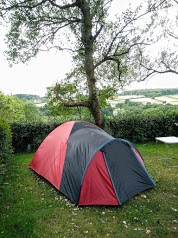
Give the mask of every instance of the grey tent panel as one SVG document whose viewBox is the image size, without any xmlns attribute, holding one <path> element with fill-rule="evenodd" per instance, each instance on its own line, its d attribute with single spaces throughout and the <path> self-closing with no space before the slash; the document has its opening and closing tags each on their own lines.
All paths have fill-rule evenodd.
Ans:
<svg viewBox="0 0 178 238">
<path fill-rule="evenodd" d="M 136 156 L 134 152 L 131 147 L 130 143 L 122 140 L 117 139 L 105 145 L 102 149 L 104 153 L 105 160 L 116 192 L 119 200 L 121 204 L 123 203 L 135 195 L 141 192 L 151 188 L 155 186 L 154 182 L 152 180 L 147 172 L 144 167 Z"/>
<path fill-rule="evenodd" d="M 74 203 L 77 203 L 79 198 L 80 188 L 83 178 L 85 172 L 88 164 L 92 158 L 95 152 L 97 152 L 99 147 L 103 144 L 114 139 L 114 138 L 99 128 L 84 122 L 85 123 L 75 123 L 74 127 L 70 134 L 67 144 L 67 150 L 66 157 L 60 189 L 62 193 L 71 198 Z"/>
</svg>

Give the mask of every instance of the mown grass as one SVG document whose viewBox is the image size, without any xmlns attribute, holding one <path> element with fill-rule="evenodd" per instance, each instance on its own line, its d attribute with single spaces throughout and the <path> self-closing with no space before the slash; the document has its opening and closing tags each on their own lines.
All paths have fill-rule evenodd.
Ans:
<svg viewBox="0 0 178 238">
<path fill-rule="evenodd" d="M 0 238 L 48 238 L 99 237 L 134 238 L 155 237 L 178 238 L 178 166 L 178 146 L 174 145 L 174 159 L 164 159 L 167 155 L 167 151 L 165 145 L 160 143 L 157 148 L 159 152 L 156 154 L 155 144 L 136 145 L 143 156 L 145 161 L 146 167 L 149 172 L 156 183 L 157 187 L 141 194 L 130 200 L 121 207 L 110 207 L 106 206 L 96 207 L 77 207 L 71 203 L 67 198 L 62 195 L 48 183 L 28 169 L 28 165 L 34 154 L 20 154 L 14 156 L 10 167 L 8 173 L 4 175 L 2 190 L 1 205 L 1 218 Z"/>
</svg>

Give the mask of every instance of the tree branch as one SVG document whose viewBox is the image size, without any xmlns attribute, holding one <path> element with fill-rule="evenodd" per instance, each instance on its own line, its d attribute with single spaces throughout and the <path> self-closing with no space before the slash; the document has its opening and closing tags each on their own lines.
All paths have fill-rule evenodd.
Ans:
<svg viewBox="0 0 178 238">
<path fill-rule="evenodd" d="M 93 37 L 93 42 L 94 42 L 102 30 L 103 29 L 103 25 L 101 25 L 99 29 Z"/>
<path fill-rule="evenodd" d="M 77 102 L 63 102 L 63 105 L 66 107 L 87 107 L 88 109 L 89 105 L 89 102 L 85 101 L 79 101 Z"/>
<path fill-rule="evenodd" d="M 146 15 L 152 12 L 153 12 L 161 6 L 162 6 L 165 1 L 166 3 L 166 0 L 162 0 L 159 4 L 156 5 L 156 3 L 151 5 L 148 9 L 148 10 L 143 13 L 139 15 L 135 15 L 135 16 L 129 18 L 129 19 L 115 35 L 112 40 L 107 49 L 105 55 L 104 53 L 103 59 L 96 64 L 94 68 L 96 68 L 100 65 L 108 60 L 112 60 L 115 61 L 114 56 L 121 56 L 125 54 L 129 53 L 130 50 L 133 46 L 142 44 L 149 45 L 151 44 L 141 43 L 137 43 L 130 46 L 128 50 L 127 50 L 121 54 L 117 54 L 117 52 L 119 44 L 118 43 L 115 52 L 116 53 L 111 56 L 109 54 L 112 50 L 114 44 L 118 38 L 119 35 L 123 33 L 123 32 L 131 23 L 136 21 Z M 163 8 L 165 8 L 164 5 Z"/>
<path fill-rule="evenodd" d="M 40 2 L 31 6 L 27 5 L 23 5 L 30 2 L 28 1 L 30 0 L 26 0 L 20 3 L 21 4 L 17 3 L 3 9 L 0 10 L 3 10 L 8 11 L 13 9 L 16 8 L 25 8 L 32 9 L 37 7 L 48 1 L 49 0 L 43 0 Z"/>
<path fill-rule="evenodd" d="M 170 31 L 166 31 L 168 35 L 172 37 L 177 40 L 178 40 L 178 36 L 177 36 L 173 33 Z"/>
<path fill-rule="evenodd" d="M 27 5 L 29 2 L 29 0 L 26 0 L 20 3 L 17 3 L 3 9 L 4 10 L 9 11 L 7 10 L 11 10 L 15 8 L 27 8 L 32 9 L 37 7 L 47 2 L 48 2 L 53 6 L 58 8 L 62 10 L 67 9 L 78 6 L 78 5 L 77 1 L 71 4 L 67 4 L 62 6 L 57 4 L 56 4 L 54 0 L 43 0 L 36 4 L 29 6 L 31 5 Z"/>
<path fill-rule="evenodd" d="M 176 0 L 172 0 L 177 4 L 178 4 L 178 1 Z"/>
<path fill-rule="evenodd" d="M 139 45 L 150 45 L 150 44 L 142 42 L 140 42 L 130 45 L 130 47 L 126 50 L 120 53 L 119 54 L 116 50 L 115 53 L 112 55 L 106 56 L 100 61 L 96 64 L 95 64 L 94 68 L 96 68 L 103 63 L 107 61 L 113 61 L 118 62 L 118 59 L 117 58 L 129 53 L 132 48 Z M 118 50 L 118 47 L 117 48 Z"/>
<path fill-rule="evenodd" d="M 143 81 L 149 77 L 157 74 L 173 73 L 177 75 L 178 75 L 178 72 L 177 71 L 172 69 L 167 65 L 166 64 L 165 62 L 160 62 L 163 63 L 166 68 L 165 70 L 158 70 L 147 66 L 142 64 L 141 62 L 140 65 L 140 66 L 146 69 L 148 72 L 145 77 L 140 80 Z"/>
</svg>

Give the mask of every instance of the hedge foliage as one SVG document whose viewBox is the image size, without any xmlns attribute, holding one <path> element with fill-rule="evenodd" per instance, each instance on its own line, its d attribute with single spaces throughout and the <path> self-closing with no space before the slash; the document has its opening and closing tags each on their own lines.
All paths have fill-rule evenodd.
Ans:
<svg viewBox="0 0 178 238">
<path fill-rule="evenodd" d="M 178 126 L 175 125 L 175 123 L 178 123 L 178 115 L 176 113 L 168 116 L 156 117 L 157 116 L 151 117 L 136 117 L 121 119 L 113 119 L 108 122 L 111 132 L 114 137 L 123 138 L 135 143 L 140 143 L 151 142 L 155 141 L 155 137 L 160 136 L 178 136 Z M 11 126 L 13 138 L 12 139 L 12 143 L 15 152 L 34 152 L 38 147 L 47 135 L 54 129 L 62 123 L 44 124 L 12 124 Z"/>
<path fill-rule="evenodd" d="M 114 120 L 110 120 L 109 125 L 113 136 L 126 139 L 136 143 L 152 142 L 155 141 L 155 137 L 168 136 L 178 136 L 178 126 L 174 123 L 178 123 L 178 113 L 174 113 L 174 114 L 162 116 L 153 116 L 143 117 L 137 116 L 129 118 Z"/>
<path fill-rule="evenodd" d="M 12 140 L 12 136 L 10 126 L 6 119 L 2 117 L 0 117 L 0 178 L 6 172 L 11 158 L 12 156 L 12 144 L 11 146 Z M 2 179 L 0 183 L 4 182 L 2 181 Z"/>
<path fill-rule="evenodd" d="M 41 143 L 50 132 L 58 126 L 61 124 L 54 123 L 47 125 L 49 124 L 38 123 L 40 124 L 23 124 L 13 123 L 12 125 L 11 123 L 12 136 L 13 134 L 12 141 L 12 145 L 14 149 L 15 153 L 26 152 L 34 152 L 38 148 Z"/>
</svg>

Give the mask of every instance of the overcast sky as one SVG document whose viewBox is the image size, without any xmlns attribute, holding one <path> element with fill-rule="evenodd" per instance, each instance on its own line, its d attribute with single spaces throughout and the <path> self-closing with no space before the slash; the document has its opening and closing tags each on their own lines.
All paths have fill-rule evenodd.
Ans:
<svg viewBox="0 0 178 238">
<path fill-rule="evenodd" d="M 3 42 L 4 36 L 4 29 L 0 25 L 0 91 L 6 94 L 16 94 L 20 93 L 31 94 L 36 94 L 42 96 L 44 96 L 46 92 L 46 88 L 52 85 L 64 77 L 66 72 L 68 72 L 71 66 L 70 63 L 70 59 L 66 52 L 62 52 L 57 54 L 53 52 L 45 53 L 41 53 L 38 57 L 33 59 L 26 65 L 21 63 L 10 68 L 6 59 L 3 53 L 5 46 Z M 130 86 L 129 89 L 159 88 L 173 88 L 178 87 L 178 75 L 168 74 L 163 75 L 159 75 L 152 78 L 148 81 L 141 83 L 136 83 Z M 126 5 L 127 0 L 123 1 L 123 10 Z"/>
</svg>

